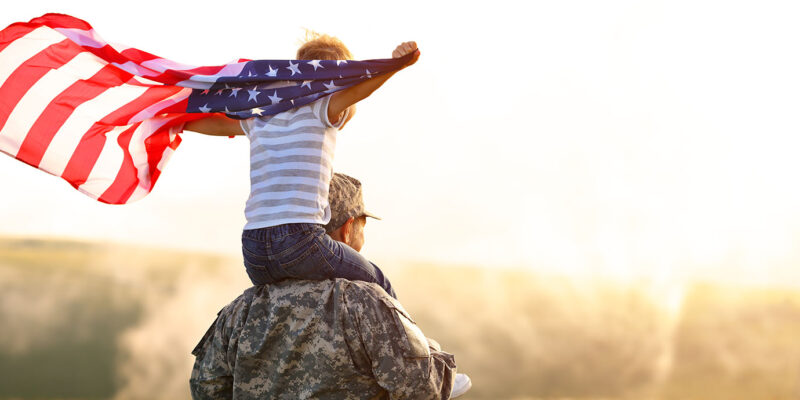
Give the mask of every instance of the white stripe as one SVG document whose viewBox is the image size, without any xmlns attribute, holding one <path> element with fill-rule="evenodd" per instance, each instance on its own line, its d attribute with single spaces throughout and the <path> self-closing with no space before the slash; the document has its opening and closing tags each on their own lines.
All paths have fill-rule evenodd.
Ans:
<svg viewBox="0 0 800 400">
<path fill-rule="evenodd" d="M 163 171 L 166 164 L 169 160 L 174 152 L 173 148 L 167 147 L 162 155 L 162 157 L 158 164 L 156 168 L 160 171 Z"/>
<path fill-rule="evenodd" d="M 148 107 L 141 111 L 131 118 L 128 122 L 130 124 L 154 117 L 155 115 L 160 114 L 162 110 L 187 98 L 192 93 L 192 89 L 184 88 L 179 92 Z"/>
<path fill-rule="evenodd" d="M 209 88 L 221 77 L 229 77 L 238 75 L 242 70 L 246 63 L 238 63 L 225 65 L 217 74 L 211 75 L 194 75 L 189 79 L 177 83 L 176 86 L 187 87 L 198 89 L 205 89 Z"/>
<path fill-rule="evenodd" d="M 154 118 L 146 120 L 134 131 L 128 149 L 128 151 L 132 158 L 133 163 L 138 172 L 137 173 L 139 184 L 131 195 L 126 203 L 130 203 L 140 199 L 147 195 L 151 189 L 148 160 L 145 145 L 145 140 L 151 136 L 165 124 L 177 117 L 164 117 L 162 118 Z M 170 157 L 173 152 L 169 147 L 163 154 L 158 165 L 162 167 Z M 177 128 L 172 128 L 170 133 L 176 133 Z"/>
<path fill-rule="evenodd" d="M 316 148 L 294 148 L 280 151 L 272 150 L 268 148 L 264 151 L 251 156 L 251 164 L 260 162 L 269 158 L 273 158 L 291 156 L 311 156 L 318 157 L 332 164 L 332 159 L 330 158 L 330 154 L 322 149 Z"/>
<path fill-rule="evenodd" d="M 199 67 L 190 65 L 178 63 L 167 59 L 159 58 L 145 61 L 140 64 L 143 66 L 152 69 L 156 71 L 163 72 L 168 69 L 179 70 L 186 70 L 193 69 Z"/>
<path fill-rule="evenodd" d="M 277 145 L 305 141 L 311 141 L 324 143 L 324 134 L 306 134 L 308 133 L 300 134 L 299 133 L 294 135 L 289 135 L 277 138 L 271 138 L 257 137 L 251 141 L 251 148 L 260 145 L 264 146 Z"/>
<path fill-rule="evenodd" d="M 140 96 L 147 88 L 131 85 L 124 85 L 111 88 L 96 97 L 80 105 L 75 109 L 56 134 L 45 153 L 38 167 L 60 176 L 85 133 L 98 121 L 115 110 Z"/>
<path fill-rule="evenodd" d="M 263 125 L 266 126 L 259 129 L 266 129 L 271 134 L 286 133 L 290 133 L 295 132 L 299 129 L 308 127 L 320 129 L 320 134 L 324 134 L 325 127 L 320 123 L 319 119 L 313 118 L 311 119 L 299 120 L 289 125 L 285 126 L 278 124 L 268 123 Z"/>
<path fill-rule="evenodd" d="M 251 171 L 251 176 L 264 174 L 268 174 L 272 172 L 287 170 L 301 170 L 320 173 L 321 176 L 328 177 L 329 175 L 329 170 L 320 164 L 297 162 L 288 162 L 286 163 L 281 163 L 273 165 L 268 164 L 261 168 Z"/>
<path fill-rule="evenodd" d="M 320 186 L 320 179 L 301 177 L 287 177 L 279 176 L 277 177 L 267 177 L 251 185 L 251 192 L 272 185 L 299 185 Z M 327 188 L 325 188 L 326 192 Z"/>
<path fill-rule="evenodd" d="M 131 74 L 141 76 L 156 76 L 161 74 L 156 71 L 151 70 L 133 62 L 134 61 L 128 61 L 121 64 L 116 62 L 110 63 L 113 65 Z"/>
<path fill-rule="evenodd" d="M 258 203 L 264 200 L 276 200 L 293 198 L 297 198 L 305 200 L 316 201 L 318 200 L 319 196 L 316 192 L 312 193 L 299 191 L 294 191 L 290 192 L 267 192 L 260 194 L 251 197 L 250 202 L 254 203 Z"/>
<path fill-rule="evenodd" d="M 88 78 L 104 67 L 104 63 L 90 53 L 84 52 L 79 54 L 66 64 L 55 70 L 50 70 L 29 89 L 21 99 L 9 116 L 6 124 L 0 132 L 0 147 L 15 157 L 24 139 L 35 122 L 54 98 L 78 80 Z M 55 172 L 40 165 L 40 168 L 58 176 L 61 172 Z M 64 151 L 57 147 L 54 151 L 59 152 Z M 47 151 L 53 148 L 52 142 Z M 66 156 L 71 154 L 73 147 Z M 78 139 L 84 134 L 81 132 Z"/>
<path fill-rule="evenodd" d="M 312 207 L 306 207 L 290 204 L 278 206 L 268 207 L 260 207 L 253 209 L 248 212 L 245 212 L 245 216 L 250 217 L 257 216 L 265 214 L 270 214 L 284 212 L 291 212 L 301 214 L 305 214 L 305 213 L 313 215 L 317 214 L 320 211 L 316 208 Z"/>
<path fill-rule="evenodd" d="M 105 134 L 106 139 L 102 150 L 85 183 L 78 187 L 78 190 L 86 194 L 95 199 L 101 196 L 113 183 L 120 169 L 124 160 L 124 153 L 118 142 L 118 138 L 121 133 L 130 127 L 128 126 L 116 127 Z"/>
<path fill-rule="evenodd" d="M 9 75 L 15 71 L 20 65 L 44 49 L 65 39 L 63 35 L 47 27 L 41 27 L 32 31 L 8 45 L 0 54 L 0 85 L 4 84 Z"/>
<path fill-rule="evenodd" d="M 108 43 L 99 37 L 93 29 L 87 30 L 83 30 L 75 28 L 53 28 L 77 44 L 81 46 L 96 48 L 104 47 Z"/>
</svg>

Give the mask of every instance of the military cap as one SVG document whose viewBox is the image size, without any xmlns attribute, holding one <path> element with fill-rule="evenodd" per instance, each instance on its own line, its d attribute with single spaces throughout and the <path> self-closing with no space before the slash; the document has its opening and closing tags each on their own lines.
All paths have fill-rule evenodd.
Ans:
<svg viewBox="0 0 800 400">
<path fill-rule="evenodd" d="M 362 191 L 361 182 L 355 178 L 341 173 L 334 173 L 330 184 L 328 197 L 331 213 L 331 218 L 329 222 L 325 227 L 327 232 L 331 232 L 342 226 L 349 218 L 356 217 L 365 216 L 377 219 L 381 219 L 380 218 L 365 210 Z"/>
</svg>

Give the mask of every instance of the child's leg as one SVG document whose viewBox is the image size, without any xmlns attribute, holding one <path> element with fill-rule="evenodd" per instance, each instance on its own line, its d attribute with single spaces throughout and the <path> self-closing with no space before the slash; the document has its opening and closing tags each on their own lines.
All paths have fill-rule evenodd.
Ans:
<svg viewBox="0 0 800 400">
<path fill-rule="evenodd" d="M 252 282 L 257 285 L 272 283 L 289 278 L 319 280 L 333 278 L 341 278 L 378 283 L 390 296 L 396 297 L 390 282 L 379 268 L 346 244 L 331 239 L 320 225 L 312 224 L 287 224 L 274 227 L 245 231 L 243 235 L 243 255 L 248 274 Z"/>
<path fill-rule="evenodd" d="M 276 282 L 290 278 L 301 279 L 321 280 L 330 278 L 333 270 L 327 263 L 319 250 L 319 246 L 313 244 L 316 231 L 314 224 L 286 224 L 278 226 L 244 231 L 242 237 L 242 248 L 244 263 L 249 277 L 254 285 L 262 285 Z"/>
<path fill-rule="evenodd" d="M 379 284 L 391 297 L 397 298 L 389 280 L 377 266 L 352 248 L 344 243 L 336 241 L 326 234 L 314 238 L 322 249 L 326 260 L 332 269 L 332 277 L 370 282 Z"/>
</svg>

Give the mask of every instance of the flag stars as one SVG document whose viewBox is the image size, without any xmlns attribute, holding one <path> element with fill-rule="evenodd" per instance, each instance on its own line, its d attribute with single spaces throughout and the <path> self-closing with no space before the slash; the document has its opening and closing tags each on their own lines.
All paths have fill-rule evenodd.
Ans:
<svg viewBox="0 0 800 400">
<path fill-rule="evenodd" d="M 306 86 L 310 89 L 308 90 L 312 90 L 311 83 L 314 81 L 310 80 L 304 80 L 301 85 L 301 88 Z"/>
<path fill-rule="evenodd" d="M 320 64 L 320 60 L 312 60 L 307 63 L 311 65 L 314 67 L 314 71 L 315 71 L 319 68 L 325 68 Z"/>
<path fill-rule="evenodd" d="M 249 101 L 256 101 L 257 103 L 257 97 L 260 93 L 258 90 L 257 91 L 255 86 L 253 90 L 247 90 L 249 95 L 248 100 Z"/>
<path fill-rule="evenodd" d="M 231 97 L 237 97 L 238 95 L 238 91 L 242 89 L 241 88 L 235 87 L 233 88 L 231 88 L 232 93 L 228 96 Z"/>
<path fill-rule="evenodd" d="M 266 76 L 271 77 L 276 77 L 277 75 L 278 70 L 277 69 L 273 69 L 271 65 L 268 65 L 269 70 L 266 74 Z"/>
<path fill-rule="evenodd" d="M 298 74 L 300 74 L 301 73 L 299 69 L 299 63 L 295 64 L 294 65 L 290 59 L 289 61 L 289 66 L 285 68 L 288 69 L 292 72 L 291 76 L 294 76 L 296 72 Z"/>
<path fill-rule="evenodd" d="M 361 78 L 372 78 L 372 72 L 371 72 L 367 69 L 365 69 L 365 75 L 362 75 Z"/>
<path fill-rule="evenodd" d="M 257 107 L 250 110 L 250 111 L 253 115 L 257 115 L 262 116 L 264 111 L 264 110 Z"/>
<path fill-rule="evenodd" d="M 326 88 L 327 89 L 326 92 L 331 92 L 335 91 L 341 87 L 335 85 L 332 80 L 331 80 L 329 84 L 327 83 L 323 83 L 323 84 Z"/>
<path fill-rule="evenodd" d="M 274 96 L 268 96 L 271 102 L 271 104 L 276 104 L 282 100 L 282 98 L 278 97 L 277 94 L 277 89 L 273 95 Z"/>
<path fill-rule="evenodd" d="M 207 90 L 203 90 L 201 93 L 201 95 L 208 95 L 209 93 L 209 89 L 205 89 Z"/>
<path fill-rule="evenodd" d="M 342 64 L 347 64 L 347 61 L 345 60 L 336 60 L 337 67 L 338 66 Z"/>
<path fill-rule="evenodd" d="M 211 110 L 208 106 L 207 102 L 204 106 L 198 108 L 200 112 L 205 113 L 209 113 Z"/>
</svg>

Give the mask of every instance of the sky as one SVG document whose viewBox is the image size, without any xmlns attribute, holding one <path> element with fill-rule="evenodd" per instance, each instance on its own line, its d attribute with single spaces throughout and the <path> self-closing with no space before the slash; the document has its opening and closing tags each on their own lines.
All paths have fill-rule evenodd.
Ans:
<svg viewBox="0 0 800 400">
<path fill-rule="evenodd" d="M 87 20 L 103 38 L 188 64 L 215 65 L 241 58 L 292 59 L 306 28 L 340 37 L 358 59 L 386 58 L 403 41 L 416 40 L 421 50 L 420 62 L 394 76 L 378 91 L 358 105 L 358 114 L 338 136 L 334 167 L 363 181 L 367 208 L 384 219 L 367 223 L 364 254 L 381 265 L 413 261 L 494 268 L 515 267 L 570 274 L 623 278 L 650 277 L 697 277 L 753 283 L 800 285 L 800 156 L 800 51 L 800 5 L 792 1 L 641 1 L 461 2 L 274 2 L 239 3 L 230 12 L 209 1 L 177 2 L 140 1 L 123 12 L 107 1 L 42 1 L 17 3 L 0 17 L 3 26 L 51 12 L 63 12 Z M 248 183 L 248 140 L 207 137 L 187 132 L 152 193 L 137 203 L 118 207 L 97 203 L 60 180 L 3 155 L 0 159 L 0 235 L 109 241 L 238 255 Z"/>
</svg>

